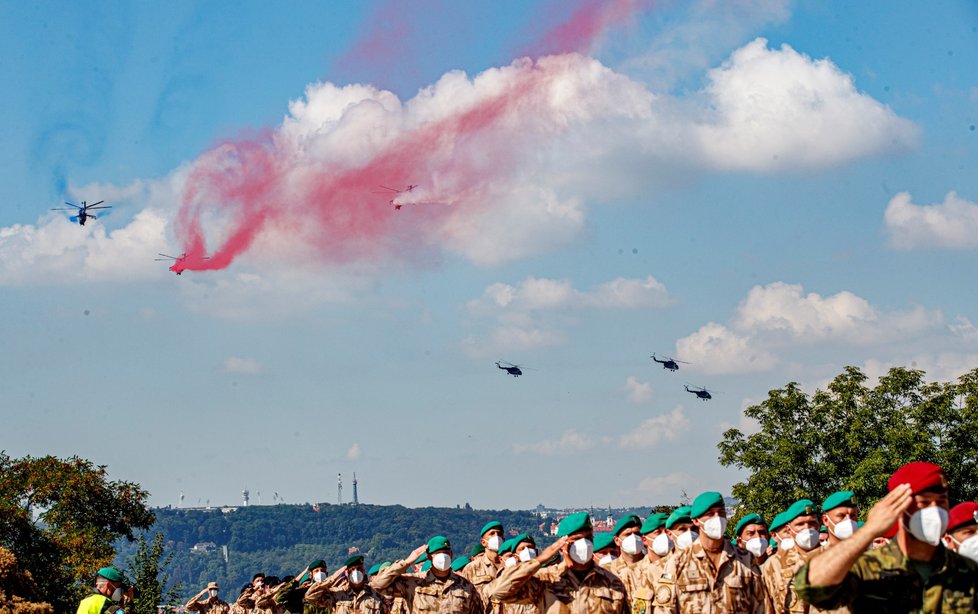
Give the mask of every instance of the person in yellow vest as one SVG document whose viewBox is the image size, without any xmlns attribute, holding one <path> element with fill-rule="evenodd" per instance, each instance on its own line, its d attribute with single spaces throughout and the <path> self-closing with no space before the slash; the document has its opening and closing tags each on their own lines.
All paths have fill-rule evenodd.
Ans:
<svg viewBox="0 0 978 614">
<path fill-rule="evenodd" d="M 112 567 L 103 567 L 97 571 L 93 594 L 81 601 L 77 610 L 77 614 L 102 614 L 120 612 L 119 602 L 122 597 L 125 579 L 122 573 Z"/>
</svg>

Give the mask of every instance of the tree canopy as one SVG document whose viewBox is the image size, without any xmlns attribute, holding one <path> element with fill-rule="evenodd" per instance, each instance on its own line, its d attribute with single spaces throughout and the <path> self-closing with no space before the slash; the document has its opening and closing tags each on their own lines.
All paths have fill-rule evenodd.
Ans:
<svg viewBox="0 0 978 614">
<path fill-rule="evenodd" d="M 809 396 L 794 382 L 770 391 L 766 400 L 745 410 L 745 415 L 757 421 L 760 431 L 747 434 L 736 428 L 727 430 L 718 446 L 720 464 L 749 470 L 748 480 L 734 485 L 732 495 L 740 500 L 737 517 L 757 511 L 769 519 L 802 497 L 819 503 L 836 490 L 852 490 L 862 502 L 861 511 L 864 517 L 871 505 L 885 494 L 888 476 L 902 464 L 919 459 L 940 464 L 949 480 L 952 502 L 975 500 L 978 493 L 978 369 L 966 373 L 955 382 L 926 382 L 923 371 L 892 367 L 872 389 L 866 384 L 867 378 L 858 368 L 849 366 L 826 387 Z"/>
</svg>

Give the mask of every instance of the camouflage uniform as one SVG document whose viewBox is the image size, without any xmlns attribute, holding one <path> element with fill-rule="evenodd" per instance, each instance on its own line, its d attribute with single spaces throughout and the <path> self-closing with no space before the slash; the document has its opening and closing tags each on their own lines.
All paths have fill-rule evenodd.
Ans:
<svg viewBox="0 0 978 614">
<path fill-rule="evenodd" d="M 230 610 L 230 605 L 226 602 L 220 599 L 200 601 L 195 596 L 184 606 L 184 610 L 188 612 L 198 612 L 202 614 L 228 614 Z"/>
<path fill-rule="evenodd" d="M 371 579 L 370 586 L 376 590 L 404 598 L 409 614 L 483 614 L 482 601 L 472 584 L 461 576 L 453 572 L 444 580 L 437 578 L 431 570 L 425 573 L 411 574 L 403 574 L 411 565 L 412 561 L 400 560 L 381 571 Z"/>
<path fill-rule="evenodd" d="M 500 568 L 493 564 L 485 554 L 480 554 L 461 570 L 457 573 L 472 583 L 483 602 L 483 606 L 486 612 L 492 612 L 489 595 L 491 584 L 498 576 Z"/>
<path fill-rule="evenodd" d="M 813 614 L 823 612 L 817 608 L 799 600 L 792 586 L 792 579 L 799 568 L 821 552 L 820 547 L 808 552 L 796 547 L 788 549 L 779 550 L 760 566 L 763 583 L 767 593 L 770 611 L 776 614 Z"/>
<path fill-rule="evenodd" d="M 541 564 L 534 559 L 506 569 L 498 578 L 491 592 L 492 600 L 506 604 L 529 600 L 537 601 L 539 611 L 548 614 L 628 614 L 628 602 L 625 587 L 618 577 L 597 565 L 579 574 L 563 564 L 541 569 Z M 530 587 L 525 593 L 524 587 Z"/>
<path fill-rule="evenodd" d="M 891 612 L 896 613 L 938 613 L 948 614 L 973 613 L 978 611 L 978 564 L 939 546 L 933 560 L 933 571 L 926 583 L 894 541 L 889 544 L 863 554 L 857 559 L 841 584 L 833 586 L 813 586 L 808 583 L 808 563 L 799 569 L 794 578 L 794 588 L 800 598 L 820 607 L 830 608 L 848 604 L 853 613 Z"/>
<path fill-rule="evenodd" d="M 655 614 L 758 614 L 767 612 L 767 601 L 759 569 L 750 553 L 725 541 L 715 570 L 712 562 L 701 544 L 697 540 L 690 548 L 676 552 L 670 558 L 655 594 Z"/>
<path fill-rule="evenodd" d="M 526 563 L 520 561 L 515 566 L 503 569 L 491 585 L 488 594 L 494 611 L 503 614 L 543 614 L 543 598 L 544 586 L 541 577 L 554 576 L 557 572 L 556 567 L 542 568 L 538 570 L 536 575 L 532 576 L 518 587 L 513 585 L 510 580 L 516 568 Z M 504 585 L 507 599 L 505 602 L 495 596 L 497 588 Z"/>
<path fill-rule="evenodd" d="M 278 586 L 275 591 L 273 597 L 275 603 L 279 605 L 286 614 L 301 614 L 307 611 L 304 602 L 304 596 L 311 585 L 308 581 L 301 585 L 294 579 Z"/>
<path fill-rule="evenodd" d="M 638 572 L 636 584 L 634 590 L 629 592 L 632 614 L 649 614 L 653 610 L 656 591 L 661 577 L 665 572 L 669 556 L 653 560 L 648 556 L 644 557 L 638 564 Z"/>
<path fill-rule="evenodd" d="M 339 583 L 321 582 L 313 585 L 307 590 L 304 599 L 311 612 L 331 612 L 335 614 L 384 614 L 386 610 L 384 598 L 374 589 L 365 583 L 357 590 L 346 581 Z"/>
<path fill-rule="evenodd" d="M 629 564 L 624 557 L 620 557 L 603 567 L 617 576 L 623 582 L 630 600 L 634 594 L 635 590 L 640 584 L 642 566 L 647 557 L 644 557 L 635 563 Z"/>
</svg>

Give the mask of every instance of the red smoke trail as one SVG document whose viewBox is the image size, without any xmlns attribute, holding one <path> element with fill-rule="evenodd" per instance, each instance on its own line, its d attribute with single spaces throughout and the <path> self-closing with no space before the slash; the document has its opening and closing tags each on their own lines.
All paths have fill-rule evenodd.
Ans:
<svg viewBox="0 0 978 614">
<path fill-rule="evenodd" d="M 568 20 L 558 24 L 542 35 L 537 42 L 526 49 L 523 53 L 532 57 L 575 51 L 585 53 L 602 36 L 611 28 L 622 25 L 639 12 L 652 7 L 654 0 L 584 0 Z"/>
<path fill-rule="evenodd" d="M 521 65 L 516 78 L 498 93 L 406 133 L 359 166 L 345 167 L 335 163 L 310 169 L 297 164 L 286 143 L 277 141 L 273 134 L 223 144 L 200 156 L 189 173 L 175 230 L 187 256 L 182 265 L 189 270 L 222 270 L 251 246 L 260 233 L 273 228 L 317 250 L 323 260 L 333 262 L 372 260 L 384 255 L 412 258 L 423 247 L 437 242 L 436 231 L 456 207 L 473 207 L 498 179 L 507 177 L 516 164 L 513 126 L 523 111 L 543 105 L 553 75 L 539 65 Z M 547 38 L 563 45 L 574 39 L 583 44 L 635 11 L 637 0 L 616 0 L 612 3 L 590 0 L 569 21 L 554 29 Z M 426 192 L 425 200 L 450 206 L 421 204 L 396 213 L 383 196 L 371 194 L 379 184 L 400 186 L 419 183 Z M 226 226 L 218 246 L 208 260 L 204 227 L 216 220 Z"/>
</svg>

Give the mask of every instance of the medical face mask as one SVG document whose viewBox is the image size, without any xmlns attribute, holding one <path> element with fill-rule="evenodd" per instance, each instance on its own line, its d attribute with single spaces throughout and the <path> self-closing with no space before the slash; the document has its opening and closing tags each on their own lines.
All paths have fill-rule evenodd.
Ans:
<svg viewBox="0 0 978 614">
<path fill-rule="evenodd" d="M 506 568 L 511 567 L 517 564 L 518 563 L 518 559 L 512 557 L 505 559 L 504 565 Z"/>
<path fill-rule="evenodd" d="M 727 524 L 727 518 L 719 516 L 713 516 L 702 523 L 702 530 L 710 539 L 718 540 L 722 538 Z"/>
<path fill-rule="evenodd" d="M 640 535 L 636 534 L 632 534 L 622 539 L 621 546 L 621 550 L 626 553 L 632 555 L 642 554 L 646 551 Z"/>
<path fill-rule="evenodd" d="M 502 541 L 501 537 L 497 535 L 494 535 L 487 539 L 486 549 L 494 552 L 498 552 L 499 548 L 501 547 Z"/>
<path fill-rule="evenodd" d="M 938 545 L 947 528 L 948 520 L 948 512 L 943 507 L 932 506 L 914 512 L 909 521 L 907 528 L 915 538 L 932 546 Z"/>
<path fill-rule="evenodd" d="M 856 522 L 850 519 L 847 519 L 834 524 L 832 532 L 835 537 L 841 540 L 849 539 L 858 527 Z"/>
<path fill-rule="evenodd" d="M 218 589 L 210 589 L 209 592 L 211 598 L 217 598 L 219 593 Z"/>
<path fill-rule="evenodd" d="M 750 539 L 745 543 L 744 548 L 749 552 L 755 556 L 758 557 L 762 556 L 769 544 L 768 539 L 761 537 L 755 537 Z"/>
<path fill-rule="evenodd" d="M 117 587 L 113 592 L 110 599 L 114 602 L 118 602 L 121 600 L 123 592 L 121 587 Z"/>
<path fill-rule="evenodd" d="M 610 553 L 605 555 L 600 559 L 598 563 L 603 566 L 608 564 L 614 561 L 617 557 Z"/>
<path fill-rule="evenodd" d="M 363 583 L 364 579 L 364 572 L 358 569 L 354 569 L 348 573 L 348 579 L 351 584 L 358 586 Z"/>
<path fill-rule="evenodd" d="M 593 542 L 585 538 L 581 538 L 569 545 L 569 554 L 571 559 L 575 562 L 582 565 L 590 561 L 593 555 Z"/>
<path fill-rule="evenodd" d="M 795 547 L 795 542 L 793 538 L 789 537 L 786 537 L 781 539 L 779 543 L 779 550 L 789 550 Z"/>
<path fill-rule="evenodd" d="M 698 533 L 691 529 L 681 534 L 676 538 L 676 546 L 681 549 L 688 549 L 698 537 Z"/>
<path fill-rule="evenodd" d="M 665 556 L 672 550 L 673 544 L 669 537 L 666 533 L 661 533 L 654 538 L 652 544 L 652 551 L 657 555 L 661 557 Z"/>
<path fill-rule="evenodd" d="M 536 558 L 537 554 L 535 549 L 531 548 L 527 548 L 523 550 L 518 554 L 519 560 L 524 562 Z"/>
<path fill-rule="evenodd" d="M 952 537 L 949 538 L 957 544 L 957 553 L 978 563 L 978 535 L 974 535 L 962 541 L 959 541 Z"/>
<path fill-rule="evenodd" d="M 795 544 L 797 544 L 800 549 L 807 551 L 813 550 L 820 545 L 818 530 L 810 529 L 805 529 L 796 533 L 794 539 Z"/>
<path fill-rule="evenodd" d="M 440 571 L 445 571 L 451 568 L 451 557 L 448 553 L 439 552 L 431 556 L 432 563 L 432 567 Z"/>
<path fill-rule="evenodd" d="M 312 574 L 313 581 L 317 583 L 325 581 L 327 576 L 325 572 L 319 571 Z"/>
</svg>

